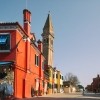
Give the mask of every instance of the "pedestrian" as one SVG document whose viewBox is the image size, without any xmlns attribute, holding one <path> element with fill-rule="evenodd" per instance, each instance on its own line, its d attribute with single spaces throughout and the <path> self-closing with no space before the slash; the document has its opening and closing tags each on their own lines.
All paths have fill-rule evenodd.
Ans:
<svg viewBox="0 0 100 100">
<path fill-rule="evenodd" d="M 9 80 L 7 84 L 6 82 L 5 91 L 4 92 L 7 99 L 8 99 L 12 98 L 14 90 L 13 91 L 13 87 L 12 84 Z"/>
<path fill-rule="evenodd" d="M 4 100 L 5 98 L 5 83 L 4 83 L 0 84 L 0 86 L 2 87 L 2 91 L 1 89 L 0 94 L 1 100 Z"/>
<path fill-rule="evenodd" d="M 1 100 L 4 100 L 5 98 L 5 88 L 2 92 Z"/>
<path fill-rule="evenodd" d="M 84 96 L 84 91 L 85 91 L 83 87 L 83 94 Z"/>
<path fill-rule="evenodd" d="M 94 89 L 94 93 L 96 94 L 96 89 Z"/>
<path fill-rule="evenodd" d="M 33 87 L 31 89 L 31 96 L 33 97 L 35 95 L 35 91 Z"/>
</svg>

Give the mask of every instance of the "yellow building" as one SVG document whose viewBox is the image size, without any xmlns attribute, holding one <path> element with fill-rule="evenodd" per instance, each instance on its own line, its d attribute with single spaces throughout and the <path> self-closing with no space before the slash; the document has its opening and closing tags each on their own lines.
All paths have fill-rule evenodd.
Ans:
<svg viewBox="0 0 100 100">
<path fill-rule="evenodd" d="M 55 67 L 54 72 L 54 86 L 53 90 L 54 88 L 54 93 L 59 93 L 63 91 L 63 77 L 60 71 L 58 71 Z"/>
<path fill-rule="evenodd" d="M 57 84 L 57 92 L 59 93 L 63 92 L 63 76 L 60 71 L 57 71 L 57 77 L 58 75 Z"/>
<path fill-rule="evenodd" d="M 51 94 L 53 93 L 53 85 L 54 87 L 53 81 L 54 83 L 53 75 L 54 71 L 52 67 L 50 67 L 49 70 L 49 78 L 48 89 L 48 93 Z"/>
</svg>

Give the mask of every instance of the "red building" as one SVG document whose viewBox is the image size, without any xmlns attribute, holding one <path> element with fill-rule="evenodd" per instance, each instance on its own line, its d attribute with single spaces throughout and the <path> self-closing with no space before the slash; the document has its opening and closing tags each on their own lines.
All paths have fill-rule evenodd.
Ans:
<svg viewBox="0 0 100 100">
<path fill-rule="evenodd" d="M 98 74 L 96 78 L 93 78 L 92 88 L 93 92 L 100 92 L 100 76 Z"/>
<path fill-rule="evenodd" d="M 36 40 L 34 35 L 35 34 L 31 33 L 31 12 L 26 9 L 23 12 L 23 18 L 24 24 L 22 27 L 18 22 L 10 23 L 0 23 L 0 73 L 2 73 L 6 68 L 6 73 L 8 74 L 3 77 L 0 77 L 0 82 L 2 83 L 5 81 L 11 81 L 13 85 L 14 89 L 14 96 L 17 98 L 31 97 L 31 90 L 34 89 L 35 91 L 42 92 L 43 94 L 44 89 L 44 85 L 45 85 L 43 68 L 44 66 L 44 58 L 42 54 L 42 42 L 39 40 L 37 43 L 39 45 L 36 45 Z"/>
<path fill-rule="evenodd" d="M 93 83 L 92 81 L 91 85 L 87 85 L 86 89 L 88 89 L 86 90 L 90 92 L 91 91 L 97 93 L 99 92 L 100 94 L 100 76 L 98 74 L 97 77 L 93 78 Z"/>
<path fill-rule="evenodd" d="M 92 92 L 92 85 L 87 85 L 87 87 L 85 88 L 88 92 Z"/>
</svg>

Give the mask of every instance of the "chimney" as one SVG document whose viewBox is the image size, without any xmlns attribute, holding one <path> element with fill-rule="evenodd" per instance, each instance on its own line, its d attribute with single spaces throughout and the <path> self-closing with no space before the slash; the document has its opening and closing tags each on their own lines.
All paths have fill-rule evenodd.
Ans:
<svg viewBox="0 0 100 100">
<path fill-rule="evenodd" d="M 38 45 L 38 49 L 43 53 L 43 45 L 41 41 L 39 40 L 37 41 Z"/>
<path fill-rule="evenodd" d="M 23 11 L 23 15 L 24 25 L 24 29 L 27 33 L 28 36 L 30 36 L 31 26 L 30 28 L 31 24 L 30 26 L 31 22 L 31 12 L 29 10 L 25 9 Z"/>
<path fill-rule="evenodd" d="M 29 10 L 25 9 L 23 11 L 23 18 L 24 30 L 25 30 L 27 35 L 28 35 L 29 39 L 31 37 L 31 33 L 30 35 L 31 31 L 31 24 L 30 26 L 31 20 L 31 12 Z M 26 63 L 27 73 L 30 69 L 30 42 L 28 41 L 26 41 Z"/>
</svg>

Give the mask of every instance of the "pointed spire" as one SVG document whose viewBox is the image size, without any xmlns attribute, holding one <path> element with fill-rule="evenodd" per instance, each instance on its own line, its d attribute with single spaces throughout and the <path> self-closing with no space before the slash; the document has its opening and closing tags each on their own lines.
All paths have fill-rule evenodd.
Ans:
<svg viewBox="0 0 100 100">
<path fill-rule="evenodd" d="M 50 14 L 50 12 L 49 10 L 48 16 L 45 23 L 43 30 L 44 32 L 46 29 L 46 33 L 47 32 L 54 36 L 54 32 L 52 22 Z"/>
</svg>

